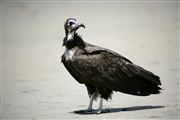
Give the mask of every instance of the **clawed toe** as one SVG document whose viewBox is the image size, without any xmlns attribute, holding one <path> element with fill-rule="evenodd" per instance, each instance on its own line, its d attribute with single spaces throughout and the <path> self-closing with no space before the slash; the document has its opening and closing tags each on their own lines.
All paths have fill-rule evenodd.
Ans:
<svg viewBox="0 0 180 120">
<path fill-rule="evenodd" d="M 101 110 L 97 110 L 96 113 L 99 114 L 103 113 L 103 111 Z"/>
<path fill-rule="evenodd" d="M 100 110 L 96 110 L 97 115 L 98 114 L 105 113 L 107 113 L 111 111 L 108 109 L 104 109 Z"/>
</svg>

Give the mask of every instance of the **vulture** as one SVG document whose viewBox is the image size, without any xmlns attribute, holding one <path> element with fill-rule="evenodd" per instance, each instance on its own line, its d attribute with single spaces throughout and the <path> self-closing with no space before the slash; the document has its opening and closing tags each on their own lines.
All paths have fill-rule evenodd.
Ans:
<svg viewBox="0 0 180 120">
<path fill-rule="evenodd" d="M 113 91 L 117 92 L 121 92 L 127 94 L 139 96 L 147 96 L 153 94 L 159 94 L 161 89 L 160 86 L 161 84 L 160 77 L 149 71 L 135 64 L 128 59 L 121 55 L 111 50 L 105 48 L 90 44 L 84 41 L 81 36 L 77 34 L 77 30 L 81 27 L 85 28 L 85 25 L 80 22 L 74 18 L 69 18 L 65 21 L 64 26 L 65 32 L 65 36 L 63 40 L 63 46 L 65 46 L 65 51 L 62 56 L 61 61 L 70 74 L 72 75 L 77 82 L 86 86 L 89 97 L 89 103 L 88 108 L 83 111 L 88 112 L 96 111 L 96 113 L 103 113 L 103 99 L 108 100 L 112 96 Z M 95 110 L 92 108 L 93 102 L 98 97 L 100 97 L 99 108 Z"/>
</svg>

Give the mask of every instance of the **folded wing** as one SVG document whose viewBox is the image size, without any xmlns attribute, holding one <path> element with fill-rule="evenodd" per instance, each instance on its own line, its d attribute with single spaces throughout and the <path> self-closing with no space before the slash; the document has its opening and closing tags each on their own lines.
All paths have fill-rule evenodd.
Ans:
<svg viewBox="0 0 180 120">
<path fill-rule="evenodd" d="M 73 61 L 71 62 L 71 66 L 69 69 L 67 65 L 65 65 L 74 78 L 81 83 L 90 84 L 92 84 L 96 86 L 103 87 L 117 91 L 123 92 L 129 94 L 135 95 L 144 96 L 152 94 L 156 94 L 160 93 L 159 89 L 162 89 L 157 85 L 161 85 L 160 81 L 158 76 L 147 70 L 143 68 L 132 63 L 131 61 L 115 52 L 102 48 L 95 46 L 89 46 L 84 49 L 85 52 L 78 55 L 74 57 Z"/>
</svg>

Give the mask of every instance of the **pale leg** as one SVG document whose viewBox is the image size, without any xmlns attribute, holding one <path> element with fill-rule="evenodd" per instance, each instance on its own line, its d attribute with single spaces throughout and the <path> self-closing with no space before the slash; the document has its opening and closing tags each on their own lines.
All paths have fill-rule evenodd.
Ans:
<svg viewBox="0 0 180 120">
<path fill-rule="evenodd" d="M 93 102 L 94 96 L 95 98 L 95 93 L 93 93 L 90 98 L 89 105 L 87 111 L 89 111 L 94 110 L 92 108 Z"/>
<path fill-rule="evenodd" d="M 103 99 L 104 98 L 100 97 L 99 107 L 97 111 L 97 113 L 101 113 L 103 108 Z"/>
</svg>

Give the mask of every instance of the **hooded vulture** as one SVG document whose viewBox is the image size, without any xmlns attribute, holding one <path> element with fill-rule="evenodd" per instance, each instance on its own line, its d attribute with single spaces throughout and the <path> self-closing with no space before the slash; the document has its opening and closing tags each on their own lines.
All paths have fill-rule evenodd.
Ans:
<svg viewBox="0 0 180 120">
<path fill-rule="evenodd" d="M 149 71 L 135 64 L 123 56 L 111 50 L 93 45 L 86 42 L 77 34 L 77 30 L 81 27 L 85 28 L 84 24 L 80 23 L 79 21 L 74 18 L 70 18 L 66 20 L 64 25 L 65 33 L 65 37 L 63 41 L 63 46 L 65 46 L 65 51 L 63 55 L 61 60 L 65 67 L 78 83 L 86 85 L 87 89 L 90 100 L 88 108 L 83 112 L 92 112 L 93 110 L 92 105 L 95 98 L 100 97 L 99 107 L 96 111 L 96 113 L 103 113 L 103 99 L 108 100 L 112 96 L 113 91 L 120 92 L 132 95 L 141 96 L 147 96 L 153 94 L 159 94 L 161 89 L 159 86 L 160 84 L 161 86 L 160 77 Z"/>
</svg>

